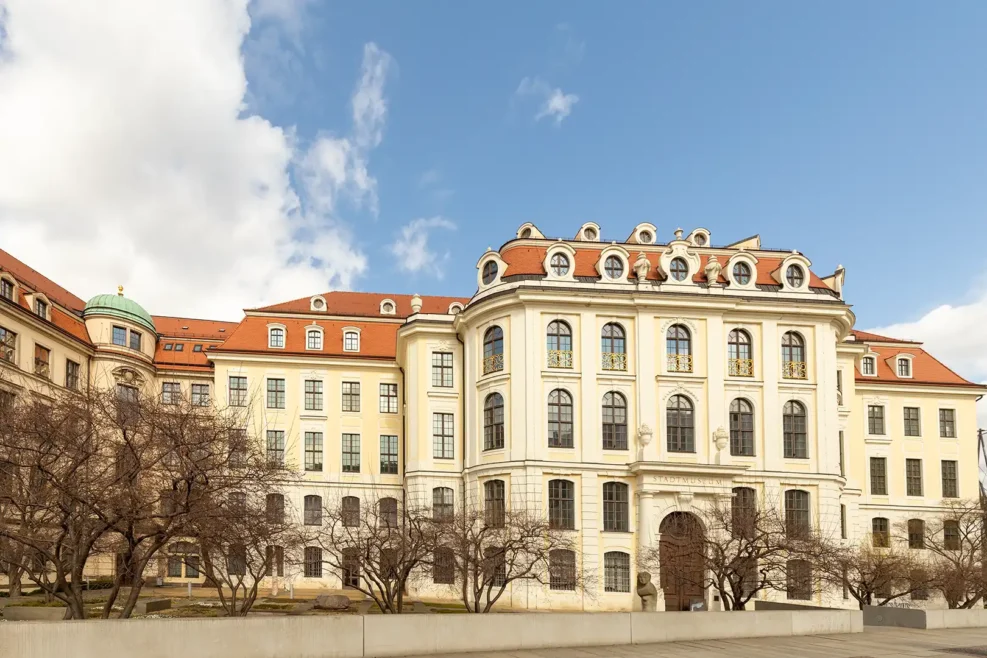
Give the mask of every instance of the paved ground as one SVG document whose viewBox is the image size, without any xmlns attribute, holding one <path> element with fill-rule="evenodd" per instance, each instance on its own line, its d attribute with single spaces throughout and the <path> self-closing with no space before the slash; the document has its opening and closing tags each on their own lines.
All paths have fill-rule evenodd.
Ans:
<svg viewBox="0 0 987 658">
<path fill-rule="evenodd" d="M 863 633 L 857 634 L 670 643 L 645 645 L 459 654 L 448 654 L 434 658 L 509 658 L 737 658 L 883 658 L 896 656 L 958 658 L 974 656 L 987 657 L 987 628 L 924 631 L 908 629 L 869 628 Z"/>
</svg>

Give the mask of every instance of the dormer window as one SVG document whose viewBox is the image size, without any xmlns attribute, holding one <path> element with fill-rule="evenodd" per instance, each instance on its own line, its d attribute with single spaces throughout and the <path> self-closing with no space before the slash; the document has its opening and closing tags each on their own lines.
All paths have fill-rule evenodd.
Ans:
<svg viewBox="0 0 987 658">
<path fill-rule="evenodd" d="M 653 241 L 654 237 L 651 232 L 646 230 L 641 230 L 638 235 L 639 242 L 646 244 L 650 244 Z"/>
<path fill-rule="evenodd" d="M 700 233 L 695 235 L 694 241 L 696 245 L 701 247 L 706 245 L 707 241 L 705 234 Z"/>
<path fill-rule="evenodd" d="M 352 330 L 344 331 L 344 351 L 349 352 L 359 352 L 360 348 L 360 337 L 359 332 Z"/>
<path fill-rule="evenodd" d="M 174 347 L 174 351 L 176 352 L 180 352 L 184 351 L 184 344 L 180 343 L 175 343 Z"/>
<path fill-rule="evenodd" d="M 749 285 L 752 276 L 752 273 L 750 265 L 744 262 L 739 262 L 734 265 L 733 272 L 733 279 L 740 285 Z"/>
<path fill-rule="evenodd" d="M 522 229 L 519 235 L 520 239 L 526 239 L 531 237 L 531 229 L 529 228 L 526 228 Z"/>
<path fill-rule="evenodd" d="M 861 366 L 861 373 L 866 376 L 876 376 L 876 357 L 868 356 L 862 359 Z"/>
<path fill-rule="evenodd" d="M 324 312 L 326 309 L 326 300 L 321 296 L 317 295 L 310 298 L 310 310 L 317 312 Z"/>
<path fill-rule="evenodd" d="M 47 319 L 49 306 L 47 302 L 37 297 L 34 301 L 34 308 L 35 314 L 39 317 L 43 319 Z"/>
<path fill-rule="evenodd" d="M 587 227 L 583 232 L 584 238 L 588 241 L 596 241 L 598 234 L 595 228 Z"/>
<path fill-rule="evenodd" d="M 383 315 L 395 315 L 396 311 L 396 305 L 394 301 L 390 299 L 383 299 L 380 304 L 380 313 Z"/>
<path fill-rule="evenodd" d="M 670 274 L 673 279 L 680 282 L 687 280 L 689 270 L 688 265 L 684 259 L 680 258 L 674 258 L 670 265 Z"/>
<path fill-rule="evenodd" d="M 164 347 L 164 351 L 172 351 L 173 349 L 173 344 L 171 343 L 165 343 Z"/>
<path fill-rule="evenodd" d="M 490 260 L 484 264 L 482 271 L 482 281 L 484 285 L 490 285 L 496 279 L 498 268 L 496 261 Z"/>
<path fill-rule="evenodd" d="M 309 329 L 307 332 L 306 346 L 308 350 L 322 350 L 323 344 L 323 335 L 321 330 L 317 329 Z"/>
<path fill-rule="evenodd" d="M 195 344 L 193 348 L 193 352 L 201 352 L 202 350 L 202 345 L 200 344 Z"/>
<path fill-rule="evenodd" d="M 911 378 L 912 376 L 911 360 L 903 357 L 897 359 L 897 374 L 899 378 Z"/>
<path fill-rule="evenodd" d="M 612 255 L 606 258 L 604 265 L 604 270 L 608 278 L 615 280 L 619 279 L 623 274 L 624 269 L 623 262 L 618 256 Z"/>
<path fill-rule="evenodd" d="M 555 253 L 551 259 L 551 265 L 552 273 L 556 276 L 565 276 L 569 271 L 570 263 L 568 257 L 562 253 Z"/>
<path fill-rule="evenodd" d="M 15 301 L 14 294 L 14 282 L 5 276 L 0 279 L 0 297 L 12 302 Z"/>
<path fill-rule="evenodd" d="M 272 327 L 269 331 L 269 347 L 272 348 L 283 349 L 285 346 L 285 329 L 278 327 Z"/>
<path fill-rule="evenodd" d="M 802 287 L 805 279 L 805 275 L 801 266 L 797 265 L 790 265 L 786 272 L 786 279 L 790 287 L 796 289 Z"/>
</svg>

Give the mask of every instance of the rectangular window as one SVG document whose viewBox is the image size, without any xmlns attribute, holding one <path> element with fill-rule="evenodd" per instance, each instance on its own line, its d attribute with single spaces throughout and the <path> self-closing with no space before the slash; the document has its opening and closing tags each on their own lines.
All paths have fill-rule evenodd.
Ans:
<svg viewBox="0 0 987 658">
<path fill-rule="evenodd" d="M 841 477 L 845 477 L 845 454 L 844 437 L 844 433 L 841 429 L 839 432 L 839 457 L 840 473 Z"/>
<path fill-rule="evenodd" d="M 34 308 L 35 306 L 35 314 L 43 319 L 47 319 L 48 315 L 48 311 L 49 305 L 41 299 L 35 299 Z"/>
<path fill-rule="evenodd" d="M 906 494 L 909 496 L 923 496 L 922 470 L 922 461 L 919 459 L 906 459 Z"/>
<path fill-rule="evenodd" d="M 137 351 L 140 351 L 142 346 L 142 337 L 141 333 L 134 331 L 130 331 L 130 348 Z"/>
<path fill-rule="evenodd" d="M 323 411 L 323 382 L 320 380 L 305 380 L 304 385 L 304 400 L 305 410 L 314 411 Z"/>
<path fill-rule="evenodd" d="M 190 555 L 185 557 L 185 564 L 186 578 L 199 578 L 199 557 L 197 556 Z"/>
<path fill-rule="evenodd" d="M 355 352 L 359 351 L 359 334 L 355 332 L 349 331 L 344 334 L 344 351 L 351 352 Z"/>
<path fill-rule="evenodd" d="M 267 430 L 266 435 L 267 442 L 266 447 L 267 458 L 270 463 L 280 465 L 284 465 L 285 441 L 285 432 L 282 430 Z"/>
<path fill-rule="evenodd" d="M 870 405 L 868 408 L 868 433 L 871 435 L 885 435 L 884 406 Z"/>
<path fill-rule="evenodd" d="M 382 383 L 379 387 L 379 413 L 398 413 L 398 408 L 397 383 Z"/>
<path fill-rule="evenodd" d="M 192 384 L 191 388 L 192 404 L 196 406 L 207 406 L 210 400 L 209 387 L 207 384 Z"/>
<path fill-rule="evenodd" d="M 360 382 L 342 382 L 342 411 L 347 412 L 360 412 Z"/>
<path fill-rule="evenodd" d="M 450 459 L 454 458 L 454 415 L 450 413 L 433 413 L 433 458 Z"/>
<path fill-rule="evenodd" d="M 166 382 L 162 384 L 162 404 L 178 404 L 181 399 L 181 395 L 180 384 L 176 382 Z"/>
<path fill-rule="evenodd" d="M 0 359 L 9 363 L 16 363 L 16 340 L 17 334 L 5 328 L 0 327 Z"/>
<path fill-rule="evenodd" d="M 630 592 L 630 557 L 628 554 L 619 552 L 608 552 L 604 554 L 605 592 Z"/>
<path fill-rule="evenodd" d="M 304 432 L 305 450 L 305 471 L 323 471 L 323 434 L 320 432 Z"/>
<path fill-rule="evenodd" d="M 267 408 L 272 409 L 285 409 L 285 379 L 267 379 Z"/>
<path fill-rule="evenodd" d="M 958 481 L 957 470 L 958 462 L 953 460 L 943 460 L 941 464 L 942 476 L 942 498 L 954 498 L 958 497 Z"/>
<path fill-rule="evenodd" d="M 177 352 L 182 352 L 184 349 L 184 344 L 182 343 L 175 343 L 174 346 L 174 351 Z"/>
<path fill-rule="evenodd" d="M 307 350 L 322 350 L 322 332 L 317 330 L 309 330 L 307 334 Z"/>
<path fill-rule="evenodd" d="M 6 279 L 0 279 L 0 297 L 1 297 L 10 301 L 13 301 L 14 293 L 14 287 L 12 283 Z"/>
<path fill-rule="evenodd" d="M 395 435 L 380 435 L 380 470 L 381 474 L 398 474 L 398 437 Z"/>
<path fill-rule="evenodd" d="M 195 344 L 193 347 L 193 352 L 202 352 L 202 347 L 204 347 L 200 344 Z"/>
<path fill-rule="evenodd" d="M 40 377 L 46 378 L 46 379 L 50 377 L 50 350 L 37 344 L 35 347 L 34 374 Z"/>
<path fill-rule="evenodd" d="M 118 326 L 112 326 L 112 344 L 119 346 L 127 346 L 127 332 L 126 328 Z"/>
<path fill-rule="evenodd" d="M 904 407 L 904 432 L 905 436 L 917 437 L 921 435 L 920 426 L 920 412 L 919 408 L 913 407 Z"/>
<path fill-rule="evenodd" d="M 880 457 L 870 457 L 870 464 L 871 495 L 887 495 L 886 458 Z"/>
<path fill-rule="evenodd" d="M 898 376 L 904 378 L 911 378 L 911 363 L 909 359 L 902 358 L 897 360 Z"/>
<path fill-rule="evenodd" d="M 432 387 L 440 387 L 449 388 L 453 387 L 453 354 L 445 352 L 436 352 L 432 354 Z"/>
<path fill-rule="evenodd" d="M 266 576 L 270 577 L 273 576 L 284 577 L 284 548 L 281 546 L 266 546 Z"/>
<path fill-rule="evenodd" d="M 435 550 L 433 562 L 433 583 L 438 584 L 455 584 L 455 558 L 452 549 L 441 547 Z"/>
<path fill-rule="evenodd" d="M 65 385 L 67 389 L 78 390 L 79 386 L 80 367 L 79 364 L 68 359 L 66 362 Z"/>
<path fill-rule="evenodd" d="M 847 527 L 846 506 L 841 504 L 840 506 L 841 520 L 841 539 L 847 539 Z"/>
<path fill-rule="evenodd" d="M 862 361 L 862 374 L 869 376 L 874 376 L 876 373 L 876 360 L 872 357 L 865 357 Z"/>
<path fill-rule="evenodd" d="M 247 398 L 247 378 L 239 376 L 231 376 L 229 379 L 229 402 L 230 406 L 234 406 L 241 407 L 246 406 Z"/>
<path fill-rule="evenodd" d="M 789 560 L 787 563 L 787 598 L 791 600 L 807 600 L 811 599 L 812 584 L 811 569 L 810 563 L 805 560 Z"/>
<path fill-rule="evenodd" d="M 940 423 L 940 436 L 943 438 L 956 438 L 955 415 L 955 411 L 952 409 L 940 409 L 939 413 Z"/>
<path fill-rule="evenodd" d="M 342 434 L 342 471 L 345 473 L 360 473 L 360 434 Z"/>
<path fill-rule="evenodd" d="M 183 561 L 181 557 L 177 556 L 171 556 L 168 558 L 167 575 L 170 578 L 181 578 L 183 571 Z"/>
</svg>

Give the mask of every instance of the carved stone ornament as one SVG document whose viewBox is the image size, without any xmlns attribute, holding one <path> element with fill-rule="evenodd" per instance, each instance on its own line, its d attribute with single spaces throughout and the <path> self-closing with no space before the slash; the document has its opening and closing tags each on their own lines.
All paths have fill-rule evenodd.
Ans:
<svg viewBox="0 0 987 658">
<path fill-rule="evenodd" d="M 636 591 L 641 600 L 642 610 L 646 612 L 655 612 L 657 608 L 658 590 L 652 582 L 652 577 L 650 573 L 646 571 L 638 572 L 637 579 L 637 587 Z"/>
<path fill-rule="evenodd" d="M 648 424 L 642 424 L 637 431 L 639 443 L 643 446 L 647 446 L 651 443 L 653 436 L 653 431 Z"/>
<path fill-rule="evenodd" d="M 730 434 L 724 427 L 720 426 L 713 434 L 713 441 L 719 451 L 725 450 L 729 442 Z"/>
<path fill-rule="evenodd" d="M 416 314 L 420 312 L 422 308 L 422 298 L 416 293 L 411 300 L 411 304 L 412 312 Z"/>
<path fill-rule="evenodd" d="M 640 252 L 637 257 L 633 265 L 634 270 L 638 280 L 643 282 L 646 278 L 651 268 L 651 264 L 646 255 L 642 252 Z"/>
<path fill-rule="evenodd" d="M 704 269 L 707 280 L 710 285 L 717 285 L 719 275 L 722 270 L 722 266 L 715 255 L 711 255 Z"/>
</svg>

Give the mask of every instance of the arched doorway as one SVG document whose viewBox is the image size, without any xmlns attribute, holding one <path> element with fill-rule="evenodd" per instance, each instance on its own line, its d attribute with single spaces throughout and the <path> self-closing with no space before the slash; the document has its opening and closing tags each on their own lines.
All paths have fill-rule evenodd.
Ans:
<svg viewBox="0 0 987 658">
<path fill-rule="evenodd" d="M 687 611 L 693 603 L 705 602 L 705 593 L 703 585 L 704 570 L 702 553 L 703 547 L 703 530 L 701 524 L 694 515 L 684 512 L 674 512 L 662 520 L 659 530 L 660 534 L 659 554 L 660 566 L 660 582 L 664 594 L 666 611 Z"/>
</svg>

